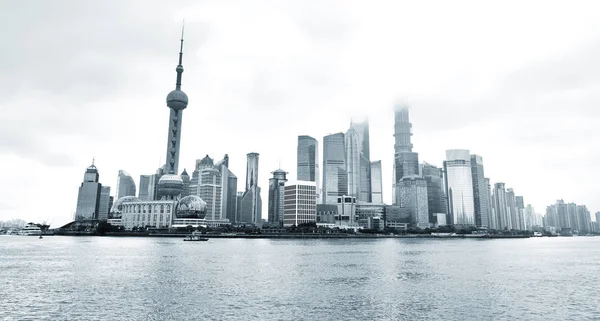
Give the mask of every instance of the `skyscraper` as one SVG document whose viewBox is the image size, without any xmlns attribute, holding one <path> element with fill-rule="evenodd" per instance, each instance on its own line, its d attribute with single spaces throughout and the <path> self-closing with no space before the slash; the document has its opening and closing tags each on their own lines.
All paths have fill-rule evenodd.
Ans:
<svg viewBox="0 0 600 321">
<path fill-rule="evenodd" d="M 508 207 L 506 192 L 504 183 L 499 182 L 494 184 L 493 199 L 493 206 L 494 216 L 496 220 L 495 227 L 499 230 L 503 230 L 505 229 L 510 230 L 512 227 Z"/>
<path fill-rule="evenodd" d="M 229 219 L 230 222 L 235 222 L 236 210 L 237 177 L 233 174 L 229 168 L 229 158 L 227 154 L 225 154 L 224 159 L 215 164 L 215 168 L 220 171 L 221 175 L 221 181 L 222 191 L 221 202 L 222 204 L 221 209 L 221 213 L 222 219 Z"/>
<path fill-rule="evenodd" d="M 107 220 L 109 211 L 111 207 L 110 204 L 110 187 L 108 186 L 101 186 L 101 190 L 99 202 L 98 220 L 102 220 L 106 221 Z"/>
<path fill-rule="evenodd" d="M 427 181 L 419 176 L 404 176 L 402 180 L 397 183 L 396 187 L 398 194 L 397 198 L 398 205 L 402 208 L 408 209 L 411 223 L 420 228 L 425 228 L 430 227 L 430 218 L 428 206 L 428 194 Z"/>
<path fill-rule="evenodd" d="M 506 193 L 506 203 L 508 211 L 508 215 L 510 216 L 510 228 L 508 229 L 520 230 L 519 217 L 517 208 L 516 203 L 516 197 L 513 189 L 511 188 L 507 188 Z"/>
<path fill-rule="evenodd" d="M 352 122 L 351 126 L 357 134 L 357 140 L 359 152 L 359 170 L 358 172 L 359 188 L 357 197 L 359 201 L 372 203 L 371 188 L 371 166 L 370 155 L 369 132 L 369 123 L 367 118 L 362 122 Z"/>
<path fill-rule="evenodd" d="M 206 202 L 206 215 L 205 219 L 208 221 L 218 221 L 222 220 L 222 202 L 221 204 L 222 198 L 221 173 L 214 167 L 203 168 L 200 174 L 200 183 L 198 187 L 198 195 L 202 200 Z"/>
<path fill-rule="evenodd" d="M 348 177 L 348 195 L 353 196 L 357 198 L 360 193 L 360 152 L 358 139 L 358 135 L 353 127 L 350 127 L 345 136 L 346 162 L 346 169 Z"/>
<path fill-rule="evenodd" d="M 519 230 L 525 230 L 527 229 L 525 217 L 525 207 L 524 200 L 523 196 L 515 196 L 516 206 L 517 210 L 517 214 L 519 225 Z"/>
<path fill-rule="evenodd" d="M 488 204 L 488 218 L 489 228 L 492 229 L 497 229 L 497 219 L 493 210 L 493 205 L 492 192 L 490 180 L 489 178 L 485 178 L 486 190 L 487 197 L 489 201 Z"/>
<path fill-rule="evenodd" d="M 337 197 L 348 194 L 348 175 L 346 169 L 345 140 L 345 135 L 341 133 L 328 135 L 323 138 L 323 175 L 322 202 L 325 204 L 337 204 Z"/>
<path fill-rule="evenodd" d="M 181 196 L 182 198 L 187 196 L 190 195 L 190 177 L 185 168 L 180 175 L 180 176 L 183 182 L 183 190 Z"/>
<path fill-rule="evenodd" d="M 482 228 L 489 228 L 489 204 L 487 184 L 485 178 L 482 157 L 478 155 L 471 155 L 470 157 L 473 191 L 475 214 L 475 226 Z"/>
<path fill-rule="evenodd" d="M 376 161 L 372 161 L 370 166 L 371 170 L 370 177 L 371 175 L 371 202 L 375 204 L 383 204 L 382 185 L 382 173 L 381 160 Z"/>
<path fill-rule="evenodd" d="M 85 220 L 93 220 L 98 219 L 100 202 L 101 190 L 102 185 L 99 182 L 99 173 L 93 161 L 91 166 L 87 167 L 82 184 L 79 188 L 77 206 L 74 219 L 78 221 Z"/>
<path fill-rule="evenodd" d="M 138 198 L 142 201 L 146 201 L 153 200 L 153 195 L 151 194 L 152 190 L 153 175 L 140 175 L 140 182 L 138 194 Z"/>
<path fill-rule="evenodd" d="M 449 214 L 451 218 L 450 223 L 457 225 L 475 225 L 475 215 L 471 169 L 469 150 L 457 149 L 456 150 L 446 150 L 446 161 L 444 161 L 445 184 L 448 201 Z"/>
<path fill-rule="evenodd" d="M 119 170 L 118 175 L 116 190 L 116 195 L 118 199 L 125 196 L 135 196 L 136 192 L 136 188 L 135 183 L 132 177 L 128 173 L 123 170 Z"/>
<path fill-rule="evenodd" d="M 447 206 L 443 188 L 443 173 L 442 169 L 427 163 L 423 163 L 422 171 L 422 175 L 427 184 L 427 193 L 428 201 L 429 219 L 430 223 L 436 223 L 437 214 L 447 214 Z"/>
<path fill-rule="evenodd" d="M 262 203 L 260 195 L 260 189 L 257 185 L 258 177 L 258 167 L 259 153 L 247 153 L 247 155 L 246 189 L 241 201 L 240 216 L 240 223 L 250 223 L 257 224 L 261 222 L 262 216 L 261 211 L 262 207 Z"/>
<path fill-rule="evenodd" d="M 284 194 L 285 184 L 287 180 L 286 176 L 288 173 L 280 169 L 279 169 L 272 172 L 273 176 L 269 181 L 268 218 L 269 223 L 278 225 L 283 227 L 284 213 Z"/>
<path fill-rule="evenodd" d="M 419 175 L 418 153 L 412 152 L 413 144 L 411 143 L 412 129 L 412 125 L 409 120 L 409 115 L 408 108 L 403 105 L 399 104 L 395 106 L 395 124 L 394 131 L 395 143 L 394 147 L 395 151 L 394 155 L 393 186 L 394 191 L 393 194 L 395 199 L 396 194 L 395 189 L 396 183 L 400 181 L 405 176 L 410 176 Z M 394 204 L 398 204 L 398 200 L 394 200 Z"/>
<path fill-rule="evenodd" d="M 315 182 L 317 189 L 319 189 L 320 184 L 320 176 L 318 160 L 319 160 L 318 153 L 318 141 L 312 137 L 304 135 L 298 136 L 297 157 L 297 178 L 298 180 Z"/>
</svg>

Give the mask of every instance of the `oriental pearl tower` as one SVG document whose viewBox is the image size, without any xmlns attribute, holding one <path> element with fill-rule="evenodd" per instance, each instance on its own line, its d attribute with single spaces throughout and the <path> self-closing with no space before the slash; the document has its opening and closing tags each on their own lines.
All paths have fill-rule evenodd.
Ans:
<svg viewBox="0 0 600 321">
<path fill-rule="evenodd" d="M 177 173 L 178 168 L 180 144 L 182 118 L 183 110 L 187 107 L 188 101 L 188 97 L 181 89 L 181 84 L 182 74 L 184 70 L 182 65 L 183 35 L 183 27 L 182 32 L 179 56 L 179 62 L 176 68 L 177 75 L 176 88 L 167 95 L 166 100 L 167 105 L 170 109 L 169 125 L 167 146 L 165 170 L 165 174 L 160 179 L 158 185 L 159 196 L 163 199 L 175 199 L 183 192 L 183 182 L 181 178 Z"/>
</svg>

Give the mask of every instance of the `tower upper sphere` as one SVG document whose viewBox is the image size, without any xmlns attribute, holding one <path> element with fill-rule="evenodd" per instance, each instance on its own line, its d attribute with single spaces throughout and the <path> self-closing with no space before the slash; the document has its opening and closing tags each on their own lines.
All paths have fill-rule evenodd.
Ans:
<svg viewBox="0 0 600 321">
<path fill-rule="evenodd" d="M 182 74 L 184 70 L 182 63 L 183 49 L 183 27 L 182 32 L 178 64 L 176 68 L 177 77 L 176 84 L 176 89 L 172 91 L 167 95 L 166 102 L 168 107 L 177 111 L 182 110 L 186 108 L 188 103 L 188 98 L 186 94 L 181 90 L 181 86 Z"/>
</svg>

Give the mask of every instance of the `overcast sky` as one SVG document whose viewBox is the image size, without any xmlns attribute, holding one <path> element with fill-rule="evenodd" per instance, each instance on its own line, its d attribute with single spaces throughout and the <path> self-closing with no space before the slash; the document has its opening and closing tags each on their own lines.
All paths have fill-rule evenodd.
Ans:
<svg viewBox="0 0 600 321">
<path fill-rule="evenodd" d="M 400 99 L 409 105 L 414 132 L 413 143 L 420 160 L 441 166 L 446 149 L 468 149 L 484 158 L 485 174 L 493 182 L 504 182 L 541 213 L 558 198 L 587 205 L 592 213 L 600 210 L 597 185 L 600 180 L 600 9 L 596 1 L 258 1 L 0 1 L 0 160 L 0 220 L 16 218 L 57 223 L 69 221 L 75 211 L 78 191 L 85 170 L 95 156 L 101 183 L 115 188 L 119 168 L 129 172 L 139 185 L 139 174 L 153 174 L 165 158 L 169 111 L 165 103 L 166 94 L 174 88 L 181 22 L 185 18 L 184 72 L 182 89 L 189 95 L 189 104 L 183 115 L 180 169 L 193 169 L 195 159 L 208 155 L 219 160 L 228 152 L 232 171 L 239 177 L 238 188 L 244 187 L 246 153 L 260 152 L 259 169 L 263 203 L 263 218 L 266 218 L 268 177 L 280 165 L 294 180 L 297 135 L 311 135 L 321 142 L 324 135 L 347 130 L 352 118 L 370 117 L 371 160 L 383 160 L 384 201 L 391 202 L 393 147 L 393 104 Z"/>
</svg>

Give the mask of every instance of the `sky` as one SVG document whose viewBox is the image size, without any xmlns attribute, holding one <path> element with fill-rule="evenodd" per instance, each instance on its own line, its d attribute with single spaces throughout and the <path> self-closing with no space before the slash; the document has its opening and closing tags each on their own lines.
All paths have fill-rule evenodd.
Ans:
<svg viewBox="0 0 600 321">
<path fill-rule="evenodd" d="M 262 188 L 263 215 L 265 219 L 269 173 L 281 166 L 295 180 L 297 135 L 309 135 L 318 139 L 321 149 L 323 136 L 347 130 L 352 120 L 370 119 L 371 160 L 382 160 L 384 201 L 391 202 L 393 154 L 393 107 L 398 101 L 408 105 L 413 126 L 413 145 L 421 160 L 441 167 L 447 149 L 466 149 L 483 157 L 485 173 L 492 183 L 503 182 L 541 213 L 558 199 L 587 205 L 592 213 L 600 211 L 598 192 L 600 153 L 600 4 L 594 1 L 269 1 L 265 0 L 173 1 L 0 1 L 0 165 L 0 220 L 17 218 L 55 224 L 68 222 L 73 216 L 84 172 L 94 157 L 102 185 L 111 186 L 113 196 L 119 169 L 129 172 L 139 185 L 139 174 L 153 174 L 165 159 L 169 112 L 164 98 L 174 88 L 182 20 L 186 19 L 182 87 L 190 99 L 183 116 L 179 170 L 193 170 L 195 160 L 208 155 L 219 161 L 227 153 L 240 190 L 244 187 L 246 153 L 259 152 L 259 184 Z"/>
</svg>

